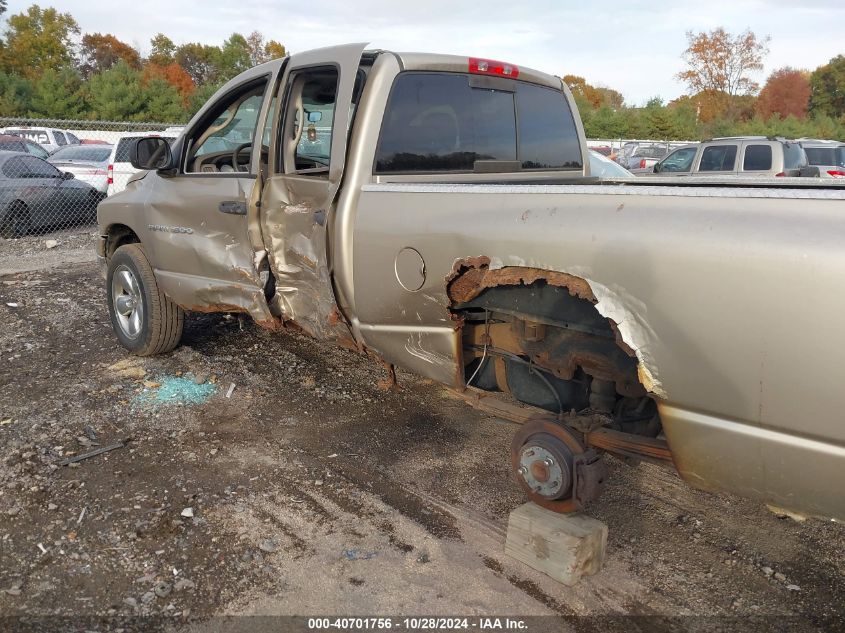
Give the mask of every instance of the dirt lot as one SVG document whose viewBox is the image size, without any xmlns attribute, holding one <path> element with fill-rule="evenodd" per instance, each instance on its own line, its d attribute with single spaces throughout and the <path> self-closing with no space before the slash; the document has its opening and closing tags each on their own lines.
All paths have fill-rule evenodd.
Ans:
<svg viewBox="0 0 845 633">
<path fill-rule="evenodd" d="M 379 390 L 384 371 L 364 358 L 293 333 L 272 334 L 230 315 L 191 315 L 181 347 L 165 357 L 135 360 L 118 347 L 108 322 L 102 279 L 91 254 L 92 233 L 80 231 L 58 235 L 59 247 L 46 250 L 43 237 L 0 244 L 0 615 L 168 616 L 167 623 L 201 626 L 211 617 L 226 614 L 670 616 L 710 616 L 680 620 L 682 625 L 733 622 L 732 630 L 746 630 L 751 622 L 812 631 L 845 626 L 845 529 L 820 519 L 798 523 L 741 498 L 694 491 L 671 471 L 649 464 L 630 466 L 611 459 L 612 483 L 589 513 L 609 525 L 608 563 L 602 572 L 569 589 L 502 554 L 507 514 L 524 500 L 509 475 L 507 452 L 514 425 L 477 412 L 435 385 L 401 373 L 399 389 Z M 74 466 L 58 466 L 63 457 L 128 438 L 126 446 Z M 580 630 L 602 630 L 599 619 L 570 617 L 560 625 Z M 660 628 L 652 617 L 647 629 Z"/>
</svg>

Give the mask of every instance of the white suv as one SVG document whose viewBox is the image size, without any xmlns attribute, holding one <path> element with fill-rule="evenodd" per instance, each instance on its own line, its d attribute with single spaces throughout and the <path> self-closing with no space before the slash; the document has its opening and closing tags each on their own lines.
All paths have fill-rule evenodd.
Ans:
<svg viewBox="0 0 845 633">
<path fill-rule="evenodd" d="M 172 144 L 176 137 L 174 133 L 169 131 L 159 132 L 154 131 L 144 132 L 133 131 L 119 134 L 114 144 L 109 158 L 107 179 L 108 185 L 107 194 L 110 196 L 125 189 L 130 177 L 139 171 L 132 167 L 129 161 L 129 153 L 133 143 L 138 139 L 146 137 L 162 137 Z"/>
<path fill-rule="evenodd" d="M 64 146 L 79 144 L 80 142 L 76 136 L 66 131 L 58 129 L 43 127 L 17 126 L 12 126 L 1 129 L 0 133 L 25 138 L 41 145 L 47 152 L 51 153 Z"/>
</svg>

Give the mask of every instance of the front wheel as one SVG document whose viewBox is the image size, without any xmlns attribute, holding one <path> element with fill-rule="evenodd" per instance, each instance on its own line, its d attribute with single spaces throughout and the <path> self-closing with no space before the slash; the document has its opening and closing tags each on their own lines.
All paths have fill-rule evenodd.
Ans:
<svg viewBox="0 0 845 633">
<path fill-rule="evenodd" d="M 31 218 L 28 207 L 23 203 L 19 201 L 15 201 L 11 205 L 0 227 L 0 236 L 7 238 L 17 238 L 25 236 L 31 232 Z"/>
<path fill-rule="evenodd" d="M 107 276 L 107 302 L 112 326 L 121 344 L 135 355 L 148 356 L 169 352 L 178 345 L 183 330 L 184 316 L 183 310 L 167 298 L 159 288 L 152 268 L 141 244 L 130 244 L 119 247 L 109 261 Z"/>
</svg>

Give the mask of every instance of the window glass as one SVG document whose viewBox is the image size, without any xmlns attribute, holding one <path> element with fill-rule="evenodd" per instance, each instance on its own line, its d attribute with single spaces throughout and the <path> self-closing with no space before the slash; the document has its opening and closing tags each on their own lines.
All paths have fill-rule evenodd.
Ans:
<svg viewBox="0 0 845 633">
<path fill-rule="evenodd" d="M 376 172 L 381 173 L 411 173 L 415 172 L 474 171 L 476 161 L 518 161 L 524 169 L 578 169 L 582 167 L 580 146 L 572 116 L 562 92 L 523 82 L 512 82 L 516 92 L 471 86 L 468 75 L 448 73 L 403 73 L 395 81 L 383 122 L 376 159 Z"/>
<path fill-rule="evenodd" d="M 61 176 L 61 172 L 50 164 L 43 160 L 32 156 L 22 156 L 20 159 L 24 166 L 24 171 L 30 175 L 30 177 L 38 177 L 49 178 Z"/>
<path fill-rule="evenodd" d="M 690 147 L 677 150 L 666 158 L 661 164 L 660 172 L 671 172 L 675 173 L 682 172 L 689 172 L 697 152 L 697 147 Z"/>
<path fill-rule="evenodd" d="M 15 157 L 10 159 L 3 164 L 3 174 L 8 178 L 20 178 L 24 175 L 25 168 L 19 157 Z"/>
<path fill-rule="evenodd" d="M 763 171 L 772 169 L 772 149 L 770 145 L 748 145 L 745 149 L 745 154 L 743 162 L 743 171 Z"/>
<path fill-rule="evenodd" d="M 700 162 L 699 171 L 705 172 L 720 171 L 733 171 L 737 152 L 737 145 L 715 145 L 704 148 Z"/>
<path fill-rule="evenodd" d="M 522 162 L 523 169 L 578 169 L 582 167 L 581 149 L 574 120 L 564 95 L 559 91 L 519 81 L 517 85 L 517 107 L 519 123 L 519 158 Z"/>
<path fill-rule="evenodd" d="M 80 144 L 80 140 L 77 136 L 70 132 L 65 132 L 66 135 L 69 142 L 70 143 L 76 144 Z"/>
<path fill-rule="evenodd" d="M 285 152 L 284 159 L 285 168 L 289 172 L 312 172 L 322 174 L 326 172 L 330 163 L 333 126 L 337 100 L 338 72 L 333 67 L 306 71 L 295 74 L 290 81 L 290 90 L 287 96 L 282 148 Z"/>
<path fill-rule="evenodd" d="M 54 131 L 53 134 L 57 145 L 62 146 L 66 145 L 67 141 L 63 133 L 58 131 Z"/>
<path fill-rule="evenodd" d="M 106 162 L 111 152 L 111 146 L 96 146 L 74 145 L 62 148 L 53 153 L 50 157 L 50 161 L 61 160 L 74 160 L 96 162 Z"/>
<path fill-rule="evenodd" d="M 810 165 L 825 166 L 836 165 L 836 148 L 830 147 L 826 148 L 804 148 Z"/>
<path fill-rule="evenodd" d="M 267 81 L 265 80 L 235 94 L 224 98 L 216 107 L 209 124 L 193 133 L 193 145 L 188 163 L 190 172 L 195 169 L 195 159 L 217 153 L 228 154 L 230 159 L 233 151 L 240 146 L 252 144 L 256 132 L 257 122 L 262 104 Z M 249 157 L 249 150 L 242 150 L 239 156 L 245 160 Z"/>
<path fill-rule="evenodd" d="M 20 141 L 0 141 L 0 151 L 11 151 L 18 152 L 23 151 L 23 143 Z"/>
<path fill-rule="evenodd" d="M 29 153 L 38 157 L 44 159 L 48 158 L 49 154 L 46 150 L 39 145 L 33 142 L 27 140 L 25 143 L 25 150 Z"/>
<path fill-rule="evenodd" d="M 803 148 L 799 145 L 795 143 L 782 143 L 784 155 L 784 170 L 795 170 L 807 166 L 807 157 Z"/>
</svg>

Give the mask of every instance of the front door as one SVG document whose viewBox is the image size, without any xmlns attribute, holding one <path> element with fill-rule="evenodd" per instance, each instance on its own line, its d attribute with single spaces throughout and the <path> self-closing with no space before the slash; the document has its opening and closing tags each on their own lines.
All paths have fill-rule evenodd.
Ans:
<svg viewBox="0 0 845 633">
<path fill-rule="evenodd" d="M 273 73 L 247 79 L 211 104 L 178 146 L 180 167 L 177 175 L 147 174 L 153 181 L 147 204 L 148 229 L 159 234 L 149 242 L 155 253 L 151 260 L 157 263 L 156 276 L 163 289 L 174 302 L 190 310 L 248 312 L 260 323 L 274 320 L 265 299 L 264 288 L 267 275 L 261 275 L 262 251 L 253 196 L 262 161 L 266 164 L 269 148 L 262 143 L 263 125 L 260 133 L 256 133 L 269 108 L 264 97 L 273 84 Z"/>
<path fill-rule="evenodd" d="M 348 337 L 348 331 L 340 321 L 335 305 L 330 256 L 327 245 L 333 219 L 333 203 L 343 172 L 348 135 L 362 81 L 358 71 L 365 44 L 352 44 L 294 55 L 288 61 L 277 101 L 282 105 L 273 128 L 276 149 L 271 160 L 269 176 L 264 186 L 261 202 L 261 227 L 275 281 L 274 311 L 319 339 Z"/>
</svg>

